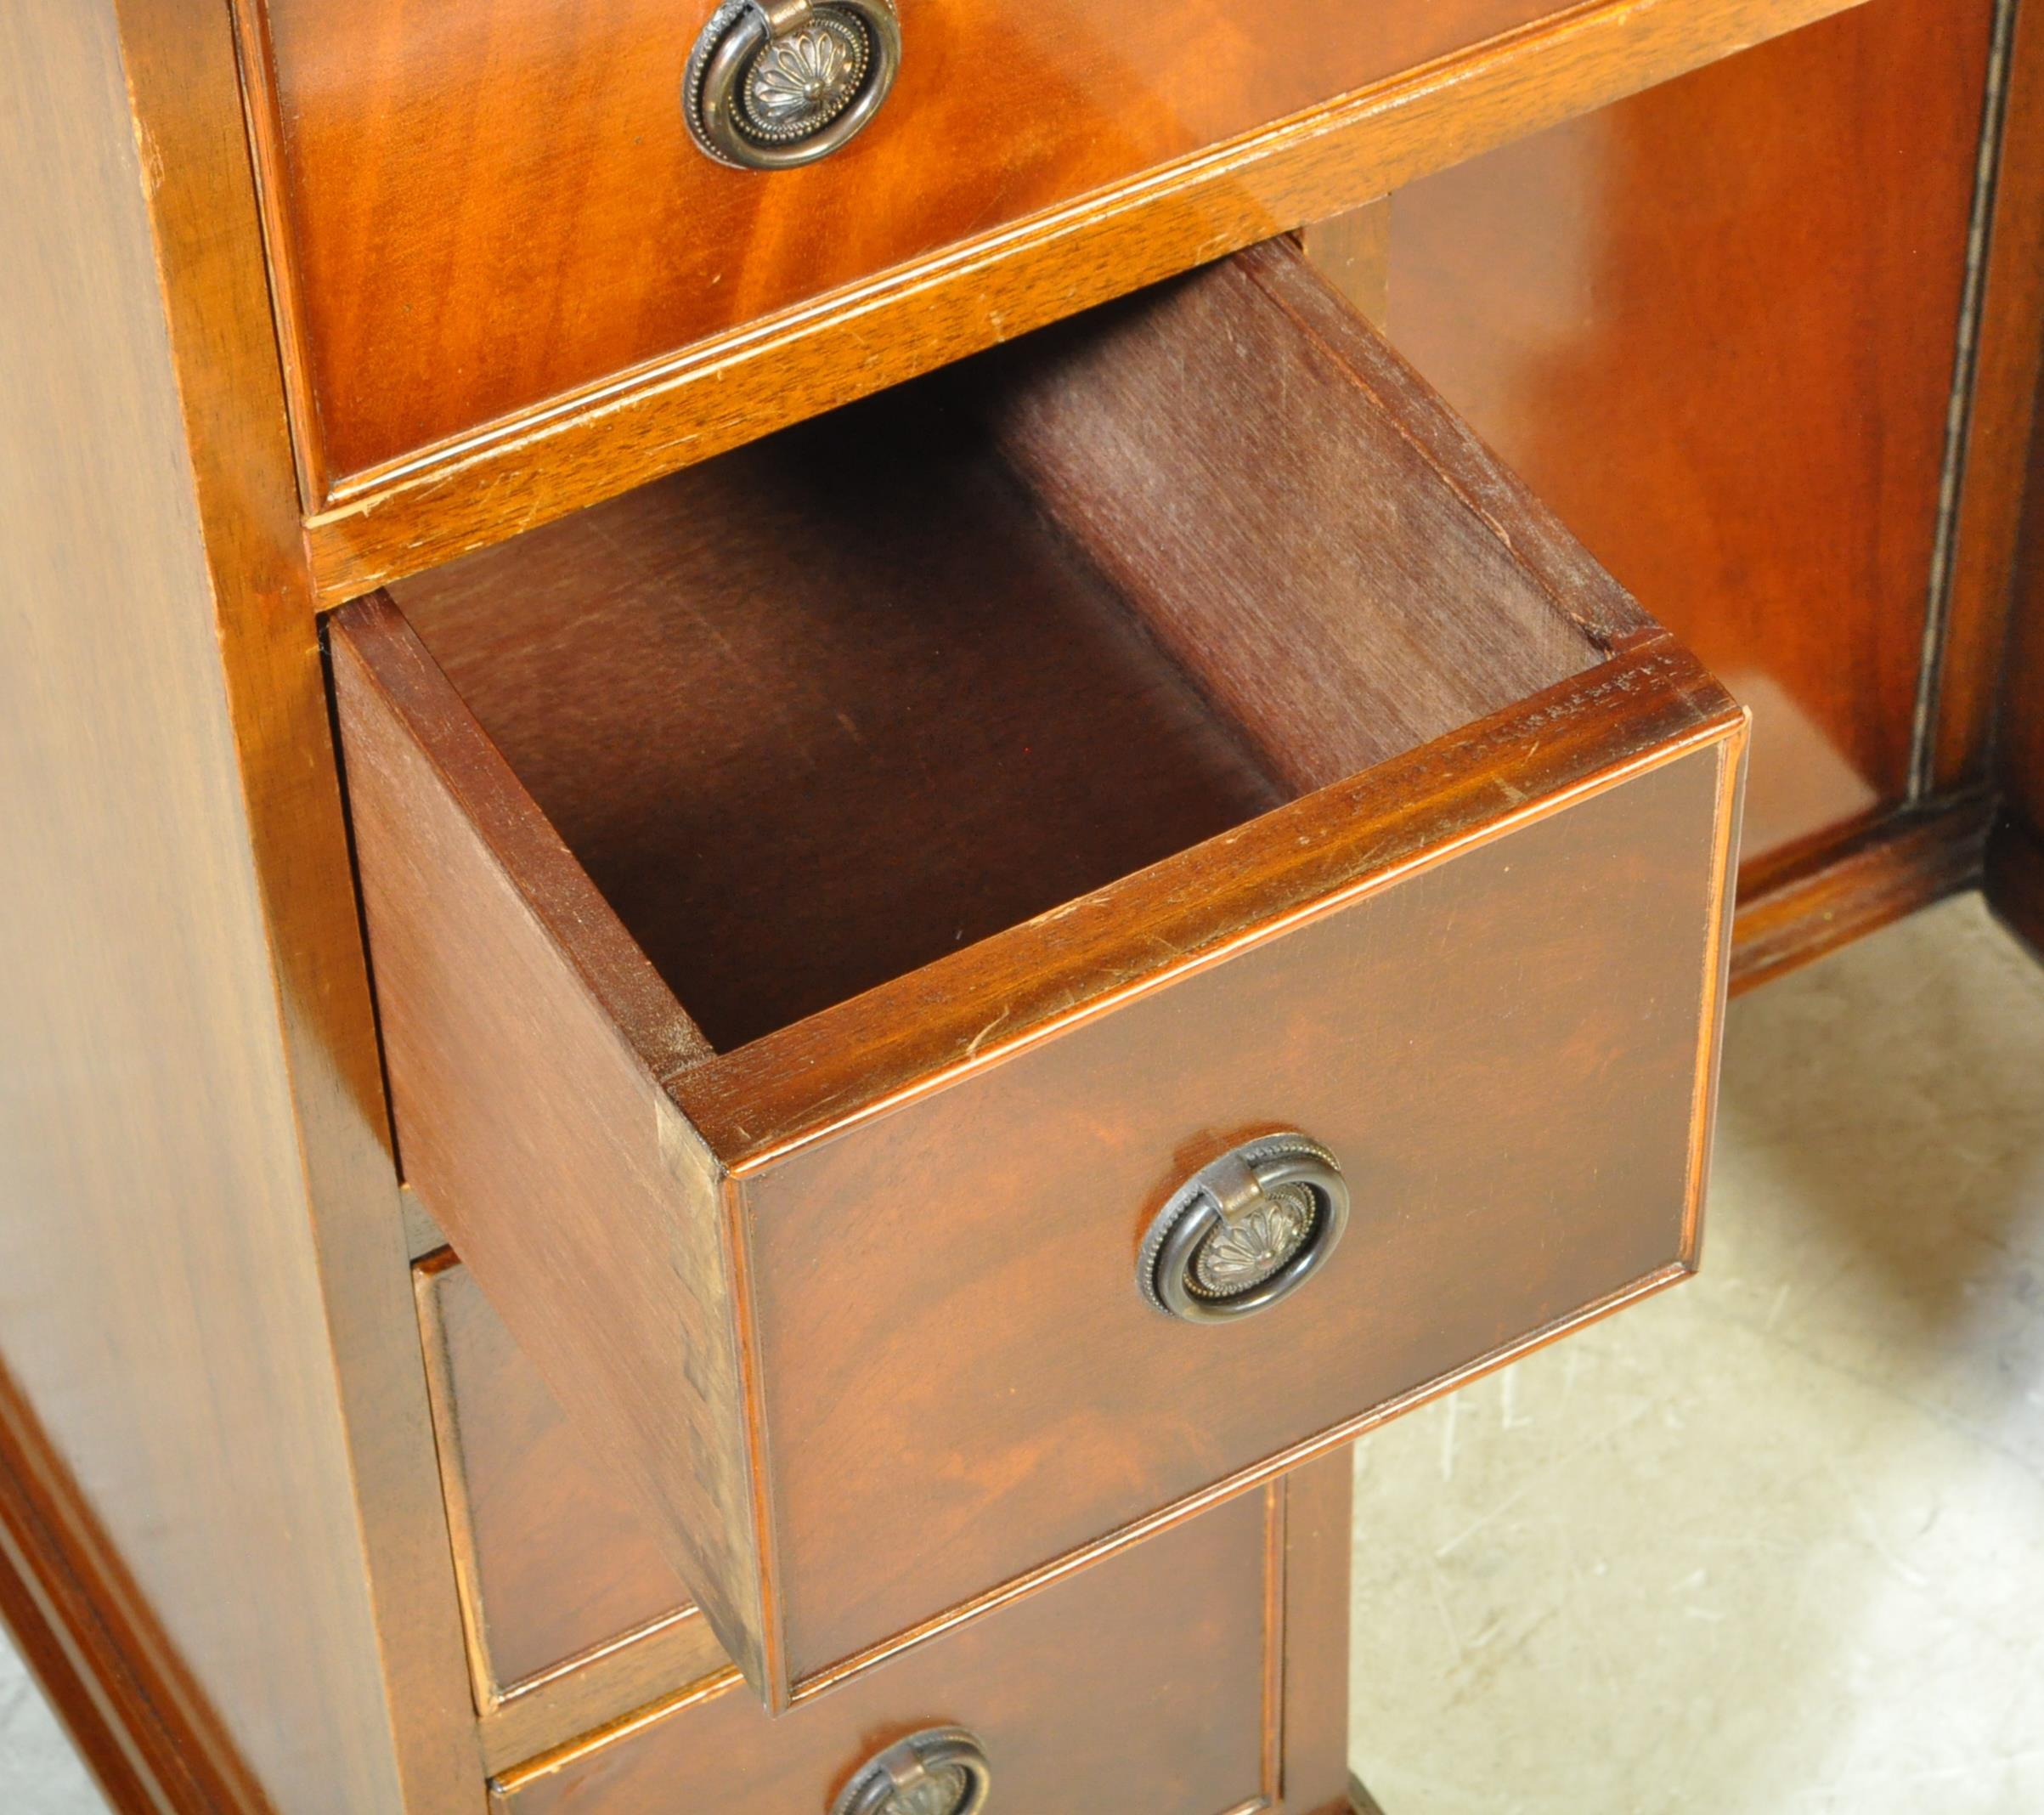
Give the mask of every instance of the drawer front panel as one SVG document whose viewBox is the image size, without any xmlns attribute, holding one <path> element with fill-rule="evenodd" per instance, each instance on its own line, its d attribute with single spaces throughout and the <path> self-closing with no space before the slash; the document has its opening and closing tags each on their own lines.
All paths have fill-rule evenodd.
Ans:
<svg viewBox="0 0 2044 1815">
<path fill-rule="evenodd" d="M 330 478 L 359 472 L 1296 112 L 1561 8 L 1552 0 L 1431 0 L 1425 6 L 1298 0 L 1192 0 L 1110 8 L 1081 0 L 901 0 L 904 54 L 899 78 L 877 122 L 846 150 L 809 168 L 766 173 L 721 168 L 697 150 L 685 128 L 679 93 L 691 47 L 715 0 L 266 0 L 284 257 L 302 332 L 307 425 L 322 439 L 314 463 Z"/>
<path fill-rule="evenodd" d="M 494 1806 L 505 1815 L 600 1807 L 607 1815 L 672 1815 L 672 1811 L 717 1811 L 719 1815 L 827 1815 L 833 1798 L 867 1759 L 906 1735 L 932 1726 L 966 1726 L 980 1739 L 992 1768 L 993 1808 L 1019 1815 L 1067 1815 L 1075 1810 L 1142 1811 L 1143 1815 L 1215 1815 L 1279 1801 L 1284 1553 L 1283 1490 L 1233 1501 L 1035 1595 L 776 1721 L 734 1679 L 591 1746 L 567 1750 L 499 1779 Z"/>
<path fill-rule="evenodd" d="M 747 1220 L 791 1665 L 810 1677 L 951 1607 L 1689 1262 L 1697 1181 L 1691 1120 L 1708 1075 L 1720 751 L 1708 748 L 1363 899 L 831 1142 L 794 1154 L 750 1183 Z M 1333 1149 L 1355 1197 L 1341 1247 L 1292 1298 L 1235 1323 L 1194 1326 L 1164 1318 L 1138 1295 L 1135 1257 L 1148 1220 L 1178 1181 L 1249 1134 L 1296 1128 Z"/>
</svg>

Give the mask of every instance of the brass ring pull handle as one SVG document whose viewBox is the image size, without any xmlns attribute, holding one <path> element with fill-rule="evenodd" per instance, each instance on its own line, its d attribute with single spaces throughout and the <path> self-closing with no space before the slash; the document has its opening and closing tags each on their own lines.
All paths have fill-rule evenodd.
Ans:
<svg viewBox="0 0 2044 1815">
<path fill-rule="evenodd" d="M 856 1773 L 833 1806 L 832 1815 L 977 1815 L 987 1807 L 991 1776 L 985 1750 L 973 1734 L 961 1727 L 940 1727 L 917 1733 L 880 1752 Z"/>
<path fill-rule="evenodd" d="M 901 31 L 893 0 L 725 0 L 703 28 L 692 53 L 684 81 L 684 110 L 692 135 L 706 155 L 729 166 L 762 170 L 788 169 L 815 161 L 840 149 L 869 123 L 890 89 L 901 59 Z"/>
<path fill-rule="evenodd" d="M 1225 1321 L 1259 1311 L 1296 1291 L 1331 1254 L 1346 1227 L 1351 1200 L 1334 1154 L 1301 1134 L 1285 1132 L 1249 1141 L 1200 1171 L 1178 1188 L 1153 1220 L 1141 1251 L 1138 1285 L 1150 1303 L 1173 1316 L 1193 1322 Z"/>
</svg>

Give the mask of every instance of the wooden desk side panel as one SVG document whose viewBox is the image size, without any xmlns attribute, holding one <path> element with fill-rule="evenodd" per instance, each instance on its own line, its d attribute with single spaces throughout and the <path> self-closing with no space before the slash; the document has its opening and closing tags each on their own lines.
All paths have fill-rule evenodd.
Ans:
<svg viewBox="0 0 2044 1815">
<path fill-rule="evenodd" d="M 8 1445 L 8 1475 L 69 1479 L 117 1555 L 76 1559 L 72 1580 L 133 1580 L 159 1676 L 192 1681 L 234 1753 L 244 1806 L 357 1812 L 473 1807 L 481 1796 L 364 983 L 234 63 L 225 9 L 155 0 L 16 0 L 0 18 L 0 1356 L 47 1442 Z M 159 1807 L 223 1807 L 158 1783 Z M 29 1559 L 56 1581 L 59 1558 Z"/>
<path fill-rule="evenodd" d="M 1923 697 L 1926 718 L 1918 756 L 1919 781 L 1933 791 L 1974 787 L 1991 775 L 2006 647 L 2019 580 L 2040 376 L 2044 374 L 2044 8 L 1998 0 L 1997 68 L 1990 74 L 1989 137 L 1976 214 L 1976 324 L 1968 338 L 1965 406 L 1955 441 L 1956 482 L 1943 572 L 1936 576 L 1938 613 Z M 2030 685 L 2044 682 L 2044 669 L 2030 669 Z"/>
<path fill-rule="evenodd" d="M 1961 538 L 1954 630 L 1973 628 L 1975 650 L 1960 636 L 1951 652 L 1958 687 L 1947 687 L 1940 755 L 1951 762 L 1966 760 L 1992 734 L 1993 777 L 2000 792 L 2000 814 L 1988 845 L 1986 890 L 1992 908 L 2044 958 L 2044 437 L 2039 437 L 2040 308 L 2044 308 L 2044 9 L 2025 3 L 2014 19 L 2007 112 L 1989 263 L 1981 376 L 1968 459 L 1986 467 L 1984 504 L 1962 526 L 1977 532 L 1972 546 Z M 1970 578 L 1978 608 L 1967 614 Z M 2007 394 L 2014 384 L 2028 387 L 2019 400 Z"/>
</svg>

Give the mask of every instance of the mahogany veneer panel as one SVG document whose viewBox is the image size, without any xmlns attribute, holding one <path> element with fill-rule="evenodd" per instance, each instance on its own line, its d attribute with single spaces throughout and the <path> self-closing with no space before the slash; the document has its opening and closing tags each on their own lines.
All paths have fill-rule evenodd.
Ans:
<svg viewBox="0 0 2044 1815">
<path fill-rule="evenodd" d="M 387 599 L 340 613 L 332 641 L 370 936 L 406 1171 L 529 1356 L 620 1475 L 637 1480 L 712 1624 L 769 1699 L 784 1703 L 1307 1455 L 1476 1366 L 1682 1274 L 1694 1259 L 1742 716 L 1288 249 L 1267 248 L 935 387 L 598 514 L 524 571 L 517 549 L 407 595 L 444 668 Z M 1174 1326 L 1143 1304 L 1132 1271 L 1143 1223 L 1176 1179 L 1246 1134 L 1285 1125 L 1315 1132 L 1348 1159 L 1361 1203 L 1343 1249 L 1297 1299 L 1226 1330 Z M 1053 903 L 1038 872 L 1079 850 L 1093 892 Z M 909 483 L 866 484 L 861 457 Z"/>
<path fill-rule="evenodd" d="M 749 1189 L 756 1326 L 794 1668 L 807 1676 L 925 1615 L 1300 1443 L 1689 1259 L 1690 1154 L 1719 763 L 1709 750 L 1133 1002 L 963 1087 L 785 1159 Z M 1183 1175 L 1251 1132 L 1307 1128 L 1343 1157 L 1358 1196 L 1355 1223 L 1312 1292 L 1226 1332 L 1164 1322 L 1135 1298 L 1130 1263 L 1144 1217 Z M 917 1534 L 913 1552 L 872 1544 L 869 1533 L 900 1523 Z M 827 1230 L 859 1232 L 814 1265 Z"/>
<path fill-rule="evenodd" d="M 1878 0 L 1408 187 L 1393 199 L 1391 336 L 1623 582 L 1754 710 L 1756 741 L 1744 846 L 1749 868 L 1769 873 L 1799 844 L 1867 820 L 1906 794 L 1992 15 L 1991 0 Z"/>
<path fill-rule="evenodd" d="M 1219 1815 L 1277 1799 L 1271 1745 L 1284 1720 L 1276 1669 L 1283 1643 L 1283 1488 L 1214 1510 L 1032 1596 L 811 1705 L 773 1720 L 731 1674 L 614 1735 L 500 1778 L 493 1807 L 508 1815 L 600 1807 L 608 1815 L 668 1815 L 674 1810 L 718 1811 L 720 1815 L 822 1815 L 850 1775 L 878 1750 L 923 1727 L 963 1724 L 980 1737 L 993 1771 L 996 1807 L 1029 1815 L 1081 1809 L 1143 1811 L 1145 1815 Z"/>
<path fill-rule="evenodd" d="M 1853 0 L 1585 0 L 1556 13 L 1161 167 L 1150 167 L 1076 201 L 992 227 L 830 293 L 590 384 L 381 468 L 334 481 L 319 469 L 317 414 L 294 352 L 304 337 L 294 304 L 282 176 L 268 184 L 284 333 L 307 471 L 307 543 L 321 602 L 331 606 L 826 410 L 1308 222 L 1323 220 L 1431 172 L 1856 3 Z M 255 0 L 236 0 L 249 29 L 248 71 L 257 91 L 250 116 L 264 169 L 282 169 Z M 471 349 L 479 367 L 492 357 L 494 338 Z"/>
</svg>

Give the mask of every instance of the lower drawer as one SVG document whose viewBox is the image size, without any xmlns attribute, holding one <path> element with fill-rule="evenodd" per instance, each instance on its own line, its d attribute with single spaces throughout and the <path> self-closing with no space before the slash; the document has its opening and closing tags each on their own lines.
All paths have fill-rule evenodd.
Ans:
<svg viewBox="0 0 2044 1815">
<path fill-rule="evenodd" d="M 637 1806 L 611 1784 L 670 1771 L 669 1752 L 743 1739 L 725 1761 L 742 1781 L 761 1731 L 729 1693 L 732 1667 L 663 1558 L 641 1511 L 585 1447 L 450 1250 L 421 1261 L 415 1272 L 443 1485 L 474 1676 L 483 1757 L 513 1807 L 551 1807 L 571 1790 L 605 1809 Z M 1347 1450 L 1295 1471 L 1249 1501 L 1248 1523 L 1207 1517 L 1146 1546 L 1144 1568 L 1179 1568 L 1219 1623 L 1200 1629 L 1200 1646 L 1225 1640 L 1262 1678 L 1262 1769 L 1275 1767 L 1296 1811 L 1339 1802 L 1346 1773 L 1347 1574 L 1351 1520 L 1351 1453 Z M 1154 1610 L 1138 1606 L 1142 1574 L 1110 1561 L 1098 1572 L 1104 1589 L 1068 1583 L 1039 1594 L 1056 1629 L 1087 1631 L 1099 1617 L 1164 1621 L 1132 1641 L 1144 1651 L 1181 1641 L 1186 1616 L 1168 1593 Z M 811 1734 L 820 1767 L 860 1739 L 833 1711 L 865 1705 L 833 1695 L 781 1720 L 772 1734 Z M 1254 1628 L 1239 1631 L 1244 1600 L 1206 1595 L 1208 1576 L 1265 1592 Z M 1030 1620 L 996 1615 L 994 1643 L 1029 1655 Z M 911 1678 L 897 1666 L 877 1672 L 872 1706 L 885 1707 Z M 956 1632 L 931 1648 L 939 1682 L 968 1648 Z M 1005 1778 L 997 1811 L 1020 1807 Z M 984 1698 L 976 1697 L 962 1712 L 984 1716 Z M 1269 1678 L 1282 1651 L 1282 1686 Z"/>
<path fill-rule="evenodd" d="M 1085 1810 L 1145 1815 L 1227 1815 L 1257 1808 L 1310 1812 L 1336 1807 L 1341 1778 L 1341 1648 L 1347 1619 L 1336 1546 L 1345 1552 L 1347 1532 L 1313 1510 L 1347 1510 L 1347 1454 L 1286 1484 L 1229 1501 L 951 1632 L 780 1718 L 769 1717 L 733 1667 L 601 1733 L 500 1774 L 493 1784 L 493 1808 L 517 1815 L 597 1808 L 607 1815 L 834 1815 L 868 1763 L 913 1735 L 960 1729 L 989 1778 L 988 1815 L 1071 1815 Z M 964 1779 L 938 1779 L 857 1807 L 865 1815 L 946 1815 L 962 1805 Z M 1326 1634 L 1318 1648 L 1287 1642 L 1288 1615 Z M 1324 1579 L 1288 1581 L 1287 1525 L 1294 1526 L 1291 1572 Z"/>
</svg>

